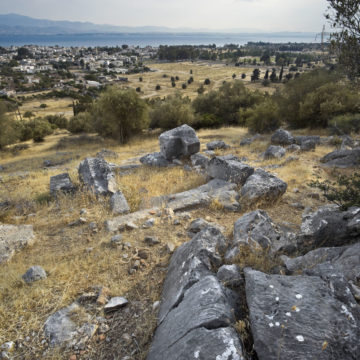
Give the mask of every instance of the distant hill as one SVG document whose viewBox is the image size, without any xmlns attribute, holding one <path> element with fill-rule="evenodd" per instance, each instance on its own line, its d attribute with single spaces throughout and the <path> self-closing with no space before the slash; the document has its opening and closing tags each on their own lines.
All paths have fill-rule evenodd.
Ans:
<svg viewBox="0 0 360 360">
<path fill-rule="evenodd" d="M 203 30 L 198 30 L 182 28 L 172 29 L 172 28 L 152 26 L 134 27 L 124 26 L 100 25 L 89 22 L 56 21 L 41 19 L 37 19 L 26 16 L 15 14 L 0 14 L 0 34 L 7 35 L 22 34 L 33 35 L 74 34 L 83 33 L 136 33 L 159 32 L 186 32 L 201 31 Z"/>
</svg>

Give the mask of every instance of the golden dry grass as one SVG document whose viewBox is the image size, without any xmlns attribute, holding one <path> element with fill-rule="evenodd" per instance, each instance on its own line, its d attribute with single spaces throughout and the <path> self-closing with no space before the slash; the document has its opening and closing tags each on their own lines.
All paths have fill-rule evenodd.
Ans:
<svg viewBox="0 0 360 360">
<path fill-rule="evenodd" d="M 55 98 L 53 99 L 33 99 L 24 101 L 20 109 L 21 114 L 24 115 L 25 112 L 30 111 L 37 117 L 44 117 L 50 115 L 62 114 L 68 118 L 73 116 L 72 102 L 73 102 L 72 98 Z M 40 105 L 42 104 L 46 104 L 47 108 L 41 108 Z"/>
<path fill-rule="evenodd" d="M 253 67 L 236 67 L 233 65 L 228 65 L 224 64 L 198 61 L 193 63 L 189 62 L 157 63 L 151 63 L 147 65 L 152 69 L 156 71 L 142 74 L 133 74 L 128 76 L 129 83 L 119 86 L 126 87 L 130 87 L 134 89 L 140 87 L 142 92 L 141 94 L 142 98 L 162 97 L 170 95 L 180 91 L 180 93 L 193 99 L 198 95 L 197 90 L 204 82 L 205 78 L 209 78 L 211 82 L 210 85 L 203 85 L 207 91 L 219 88 L 223 83 L 223 81 L 233 81 L 232 75 L 236 73 L 236 79 L 241 79 L 242 72 L 246 74 L 246 78 L 242 80 L 246 86 L 253 90 L 257 90 L 273 93 L 278 85 L 273 84 L 268 87 L 263 87 L 260 81 L 254 84 L 250 82 Z M 171 76 L 175 77 L 178 76 L 180 80 L 176 82 L 176 86 L 174 89 L 171 84 Z M 186 82 L 192 75 L 194 82 L 190 85 Z M 161 90 L 157 91 L 155 89 L 157 84 L 161 86 Z M 185 90 L 181 88 L 183 83 L 186 83 L 187 87 Z M 139 80 L 140 76 L 144 79 L 141 83 Z M 262 68 L 262 75 L 267 69 Z M 162 77 L 167 74 L 166 78 Z M 192 74 L 189 73 L 192 69 Z"/>
<path fill-rule="evenodd" d="M 48 201 L 49 177 L 68 170 L 74 182 L 78 183 L 76 167 L 83 158 L 95 155 L 102 147 L 116 151 L 120 158 L 108 160 L 120 164 L 158 149 L 157 134 L 139 137 L 122 146 L 110 141 L 78 145 L 76 141 L 70 142 L 68 147 L 57 150 L 56 145 L 62 138 L 75 139 L 64 131 L 49 137 L 41 144 L 30 144 L 30 148 L 15 156 L 8 153 L 0 153 L 0 163 L 5 167 L 0 188 L 0 202 L 7 199 L 15 205 L 2 218 L 2 222 L 20 224 L 33 224 L 36 237 L 36 244 L 18 253 L 6 264 L 0 265 L 0 344 L 6 341 L 23 339 L 30 335 L 30 341 L 16 353 L 22 359 L 46 358 L 51 359 L 65 359 L 70 354 L 52 352 L 42 355 L 45 346 L 40 344 L 43 339 L 42 327 L 47 317 L 55 311 L 70 304 L 80 295 L 95 285 L 108 286 L 113 296 L 126 296 L 130 301 L 139 300 L 151 304 L 160 298 L 162 282 L 166 272 L 158 269 L 165 269 L 170 257 L 163 246 L 168 242 L 178 245 L 188 240 L 185 230 L 191 220 L 181 220 L 181 225 L 176 227 L 162 218 L 157 218 L 156 226 L 148 230 L 141 228 L 132 232 L 123 232 L 124 241 L 131 242 L 131 249 L 123 250 L 109 246 L 110 234 L 106 232 L 103 225 L 105 220 L 111 217 L 107 201 L 100 201 L 86 191 L 81 191 L 73 196 L 62 196 L 56 201 Z M 334 149 L 320 146 L 315 151 L 299 154 L 300 159 L 271 171 L 288 183 L 288 191 L 278 203 L 264 206 L 274 221 L 300 224 L 302 211 L 291 206 L 292 202 L 300 202 L 305 206 L 317 206 L 324 203 L 324 199 L 315 200 L 306 196 L 314 190 L 306 185 L 317 176 L 328 179 L 330 172 L 318 167 L 318 158 Z M 181 167 L 166 169 L 141 168 L 130 174 L 118 177 L 119 186 L 124 192 L 133 210 L 138 209 L 141 203 L 152 197 L 186 190 L 203 184 L 205 179 L 196 173 L 184 171 Z M 214 130 L 202 130 L 198 132 L 203 148 L 205 143 L 214 139 L 222 139 L 235 148 L 217 151 L 221 154 L 231 153 L 248 159 L 248 163 L 256 167 L 280 163 L 284 160 L 265 161 L 259 156 L 269 144 L 269 137 L 245 147 L 238 147 L 240 140 L 248 135 L 245 128 L 223 128 Z M 244 213 L 228 213 L 214 202 L 209 208 L 198 209 L 191 212 L 191 218 L 205 217 L 224 226 L 226 235 L 231 237 L 234 222 Z M 155 319 L 152 310 L 143 314 L 141 327 L 134 319 L 134 326 L 143 328 L 139 333 L 140 349 L 134 359 L 144 359 L 152 332 L 155 326 Z M 40 265 L 50 274 L 46 279 L 27 286 L 21 279 L 21 275 L 32 265 Z M 99 342 L 97 336 L 83 358 L 104 358 L 112 345 Z M 140 271 L 130 276 L 127 271 L 137 257 L 137 251 L 144 248 L 149 255 Z M 56 159 L 62 156 L 71 160 L 57 169 L 43 170 L 43 159 Z M 87 208 L 86 224 L 69 228 L 69 223 L 78 219 L 82 208 Z M 162 241 L 161 245 L 149 248 L 143 241 L 146 235 L 156 236 Z M 273 264 L 263 262 L 263 253 L 248 260 L 255 266 L 261 264 L 268 268 Z M 89 228 L 89 222 L 96 222 L 98 229 L 96 233 Z M 27 171 L 29 176 L 22 178 L 15 174 L 20 171 Z M 100 308 L 95 315 L 103 315 Z M 58 155 L 58 150 L 67 154 Z M 295 188 L 299 189 L 298 193 L 293 192 Z"/>
</svg>

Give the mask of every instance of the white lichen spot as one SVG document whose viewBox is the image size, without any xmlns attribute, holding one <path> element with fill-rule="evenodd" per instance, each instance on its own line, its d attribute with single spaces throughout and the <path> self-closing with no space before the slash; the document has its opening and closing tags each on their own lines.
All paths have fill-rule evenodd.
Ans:
<svg viewBox="0 0 360 360">
<path fill-rule="evenodd" d="M 226 346 L 227 346 L 225 351 L 220 355 L 218 355 L 216 356 L 216 360 L 226 360 L 234 358 L 236 358 L 236 357 L 238 353 L 236 348 L 234 344 L 234 340 L 233 339 L 223 338 L 223 340 Z"/>
<path fill-rule="evenodd" d="M 269 327 L 271 328 L 275 325 L 273 323 L 269 323 Z"/>
<path fill-rule="evenodd" d="M 352 314 L 347 308 L 345 305 L 342 305 L 341 308 L 341 313 L 345 314 L 346 315 L 348 319 L 353 320 L 351 321 L 355 322 L 355 320 Z"/>
<path fill-rule="evenodd" d="M 296 294 L 296 298 L 298 299 L 302 299 L 303 296 L 300 294 Z"/>
<path fill-rule="evenodd" d="M 265 315 L 269 320 L 273 320 L 274 316 L 272 315 L 273 316 L 268 315 Z"/>
<path fill-rule="evenodd" d="M 199 358 L 200 351 L 198 350 L 194 352 L 194 358 L 197 359 Z"/>
<path fill-rule="evenodd" d="M 274 287 L 273 285 L 269 285 L 269 286 L 272 290 Z"/>
<path fill-rule="evenodd" d="M 276 321 L 275 326 L 279 327 L 281 325 L 279 324 L 281 323 L 277 322 Z"/>
<path fill-rule="evenodd" d="M 304 337 L 302 335 L 298 335 L 297 337 L 296 335 L 296 340 L 300 342 L 304 342 Z"/>
<path fill-rule="evenodd" d="M 186 263 L 185 261 L 183 262 L 181 267 L 184 268 L 184 267 Z"/>
<path fill-rule="evenodd" d="M 300 312 L 300 308 L 297 307 L 295 311 L 298 312 Z"/>
<path fill-rule="evenodd" d="M 274 300 L 279 301 L 279 297 L 275 297 L 277 298 Z"/>
<path fill-rule="evenodd" d="M 286 316 L 291 317 L 291 313 L 290 312 L 286 312 L 285 316 L 286 314 Z"/>
</svg>

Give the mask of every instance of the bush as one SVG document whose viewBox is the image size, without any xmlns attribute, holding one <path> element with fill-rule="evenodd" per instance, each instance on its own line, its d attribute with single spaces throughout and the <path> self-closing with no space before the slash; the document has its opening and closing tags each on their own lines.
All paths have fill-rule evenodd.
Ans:
<svg viewBox="0 0 360 360">
<path fill-rule="evenodd" d="M 329 126 L 332 131 L 337 134 L 349 134 L 353 132 L 358 133 L 360 132 L 360 113 L 355 113 L 357 114 L 346 114 L 333 117 L 329 122 Z"/>
<path fill-rule="evenodd" d="M 184 82 L 182 85 L 182 89 L 184 89 L 184 91 L 187 87 L 187 86 Z"/>
<path fill-rule="evenodd" d="M 156 128 L 169 129 L 174 128 L 183 124 L 192 124 L 194 120 L 194 113 L 192 108 L 190 99 L 187 97 L 183 98 L 181 95 L 177 94 L 173 96 L 169 96 L 163 101 L 159 101 L 155 104 L 154 109 L 150 111 L 150 128 Z"/>
<path fill-rule="evenodd" d="M 82 112 L 71 118 L 68 126 L 68 130 L 72 133 L 81 133 L 92 132 L 92 130 L 93 132 L 91 115 L 87 112 Z"/>
<path fill-rule="evenodd" d="M 257 132 L 262 133 L 271 131 L 277 129 L 280 125 L 278 114 L 278 109 L 277 105 L 272 98 L 268 97 L 263 101 L 252 108 L 245 110 L 241 110 L 240 113 L 241 123 L 245 123 L 249 130 L 253 132 Z"/>
<path fill-rule="evenodd" d="M 211 82 L 209 78 L 206 78 L 204 82 L 205 85 L 210 85 Z"/>
<path fill-rule="evenodd" d="M 100 135 L 116 139 L 123 143 L 130 139 L 135 134 L 139 133 L 148 126 L 148 115 L 146 103 L 141 99 L 135 91 L 131 89 L 127 90 L 123 90 L 115 88 L 110 88 L 103 92 L 94 104 L 92 109 L 94 130 L 96 130 Z"/>
<path fill-rule="evenodd" d="M 241 78 L 241 79 L 245 79 L 246 78 L 246 74 L 244 73 L 242 73 Z"/>
<path fill-rule="evenodd" d="M 23 116 L 25 118 L 30 118 L 34 116 L 34 113 L 30 111 L 26 111 Z"/>
<path fill-rule="evenodd" d="M 40 108 L 44 109 L 47 108 L 47 104 L 43 103 L 40 105 Z"/>
<path fill-rule="evenodd" d="M 62 115 L 48 115 L 50 116 L 46 116 L 46 120 L 51 124 L 52 124 L 61 129 L 66 129 L 68 126 L 68 121 L 66 117 Z"/>
<path fill-rule="evenodd" d="M 353 206 L 360 206 L 360 173 L 356 172 L 349 176 L 338 174 L 335 173 L 335 181 L 325 181 L 321 182 L 318 180 L 314 181 L 309 184 L 312 187 L 320 189 L 322 191 L 325 198 L 341 207 L 342 210 L 346 210 Z"/>
<path fill-rule="evenodd" d="M 23 121 L 18 123 L 19 133 L 19 140 L 22 141 L 27 141 L 33 138 L 33 133 L 34 125 L 33 121 L 29 122 L 30 121 Z"/>
<path fill-rule="evenodd" d="M 239 108 L 249 108 L 262 101 L 264 95 L 256 91 L 254 92 L 246 89 L 244 85 L 241 81 L 236 80 L 233 82 L 224 84 L 217 90 L 213 90 L 203 95 L 198 96 L 193 102 L 193 106 L 196 114 L 201 116 L 207 114 L 212 114 L 217 120 L 213 123 L 220 124 L 235 125 L 239 124 Z"/>
<path fill-rule="evenodd" d="M 0 101 L 0 149 L 2 149 L 6 146 L 13 143 L 18 139 L 19 133 L 19 129 L 15 121 L 6 114 L 7 112 L 7 108 L 6 104 L 2 101 Z"/>
<path fill-rule="evenodd" d="M 51 125 L 46 119 L 39 118 L 34 121 L 33 134 L 32 132 L 34 142 L 40 142 L 44 141 L 45 136 L 49 135 L 53 133 L 53 129 Z"/>
<path fill-rule="evenodd" d="M 279 115 L 282 121 L 286 122 L 295 128 L 307 127 L 314 123 L 312 117 L 311 119 L 306 115 L 311 113 L 308 105 L 304 106 L 302 116 L 300 113 L 300 108 L 308 95 L 312 93 L 315 95 L 318 89 L 322 86 L 339 80 L 339 75 L 333 72 L 321 69 L 322 70 L 315 70 L 304 74 L 300 77 L 286 83 L 280 96 L 277 98 L 279 106 Z M 315 119 L 315 124 L 320 122 Z M 305 111 L 306 107 L 308 108 L 307 113 Z M 316 117 L 322 114 L 315 114 Z M 309 98 L 307 102 L 309 104 L 310 100 Z"/>
<path fill-rule="evenodd" d="M 176 87 L 176 83 L 174 82 L 171 83 L 172 87 Z"/>
<path fill-rule="evenodd" d="M 200 95 L 204 93 L 205 91 L 205 89 L 203 85 L 201 85 L 197 90 L 198 94 Z"/>
<path fill-rule="evenodd" d="M 195 118 L 194 123 L 193 121 L 192 127 L 196 129 L 205 128 L 216 128 L 221 126 L 222 125 L 222 121 L 214 115 L 212 114 L 198 114 Z"/>
<path fill-rule="evenodd" d="M 137 87 L 136 89 L 137 90 L 135 91 L 140 93 L 141 91 L 141 87 Z"/>
<path fill-rule="evenodd" d="M 156 92 L 157 91 L 161 90 L 161 87 L 158 83 L 155 88 Z"/>
</svg>

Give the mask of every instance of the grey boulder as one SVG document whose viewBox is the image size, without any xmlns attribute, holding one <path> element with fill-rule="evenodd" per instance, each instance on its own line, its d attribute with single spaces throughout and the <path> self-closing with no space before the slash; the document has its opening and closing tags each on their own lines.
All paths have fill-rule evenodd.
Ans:
<svg viewBox="0 0 360 360">
<path fill-rule="evenodd" d="M 104 159 L 100 158 L 87 158 L 81 162 L 78 170 L 80 179 L 83 183 L 86 186 L 97 195 L 104 195 L 111 194 L 116 192 L 116 182 L 114 174 L 110 166 Z"/>
<path fill-rule="evenodd" d="M 72 182 L 68 173 L 65 173 L 54 176 L 53 175 L 50 179 L 50 192 L 51 196 L 56 197 L 58 193 L 73 193 L 76 191 L 76 187 Z"/>
<path fill-rule="evenodd" d="M 301 136 L 295 136 L 295 143 L 300 146 L 304 143 L 309 141 L 315 144 L 315 145 L 319 145 L 321 143 L 321 139 L 320 136 L 314 135 L 303 135 Z"/>
<path fill-rule="evenodd" d="M 155 153 L 148 154 L 140 158 L 140 162 L 145 165 L 149 166 L 160 167 L 166 167 L 170 165 L 171 164 L 161 153 L 157 152 Z"/>
<path fill-rule="evenodd" d="M 31 283 L 39 280 L 44 279 L 47 277 L 45 270 L 40 266 L 33 266 L 29 268 L 24 275 L 22 275 L 23 280 L 27 283 Z"/>
<path fill-rule="evenodd" d="M 110 201 L 110 206 L 112 213 L 117 215 L 121 214 L 125 214 L 129 212 L 130 212 L 130 208 L 125 197 L 121 191 L 117 191 L 111 196 Z"/>
<path fill-rule="evenodd" d="M 210 142 L 206 144 L 207 150 L 225 149 L 229 148 L 229 144 L 228 146 L 224 141 L 220 140 L 217 140 Z"/>
<path fill-rule="evenodd" d="M 207 170 L 208 175 L 212 178 L 226 180 L 234 183 L 243 185 L 250 175 L 254 174 L 254 168 L 237 160 L 236 161 L 237 157 L 223 156 L 219 156 L 211 159 L 208 165 Z"/>
<path fill-rule="evenodd" d="M 262 210 L 258 210 L 245 214 L 234 223 L 234 227 L 233 240 L 225 256 L 226 261 L 234 261 L 239 254 L 246 248 L 255 251 L 267 251 L 270 255 L 274 255 L 279 252 L 283 252 L 292 253 L 295 249 L 295 237 L 292 232 L 286 231 L 275 224 L 266 212 Z"/>
<path fill-rule="evenodd" d="M 200 142 L 198 138 L 194 129 L 187 125 L 183 125 L 176 128 L 165 132 L 161 134 L 159 138 L 160 148 L 161 153 L 167 160 L 171 160 L 175 158 L 179 158 L 183 156 L 189 156 L 196 153 L 200 151 Z"/>
<path fill-rule="evenodd" d="M 317 143 L 315 140 L 309 139 L 307 140 L 302 141 L 300 147 L 301 151 L 306 152 L 304 151 L 308 151 L 315 150 Z"/>
<path fill-rule="evenodd" d="M 297 360 L 314 359 L 326 360 L 331 359 L 354 360 L 360 358 L 360 344 L 358 340 L 360 335 L 359 308 L 351 294 L 344 299 L 338 299 L 336 290 L 327 281 L 315 276 L 294 276 L 268 275 L 261 272 L 246 268 L 245 272 L 246 290 L 246 297 L 249 309 L 251 329 L 254 342 L 254 348 L 259 360 L 283 360 L 293 359 Z"/>
<path fill-rule="evenodd" d="M 287 146 L 286 149 L 287 152 L 297 152 L 301 149 L 299 145 L 295 144 L 294 144 Z"/>
<path fill-rule="evenodd" d="M 288 273 L 293 274 L 299 272 L 304 272 L 310 274 L 315 274 L 320 276 L 325 270 L 328 274 L 333 273 L 339 274 L 349 281 L 357 282 L 360 277 L 360 243 L 355 243 L 357 244 L 347 246 L 326 248 L 326 247 L 313 250 L 302 256 L 294 258 L 290 258 L 285 255 L 281 257 Z"/>
<path fill-rule="evenodd" d="M 287 131 L 282 129 L 278 129 L 272 136 L 271 139 L 271 143 L 277 145 L 290 145 L 294 143 L 296 141 L 295 140 L 291 133 Z"/>
<path fill-rule="evenodd" d="M 257 202 L 272 202 L 277 200 L 286 192 L 287 186 L 285 182 L 278 178 L 274 175 L 267 172 L 262 169 L 257 169 L 247 180 L 241 190 L 241 202 L 245 205 L 251 205 Z"/>
<path fill-rule="evenodd" d="M 217 273 L 217 278 L 225 285 L 223 286 L 234 287 L 238 287 L 244 284 L 244 278 L 242 273 L 240 267 L 234 264 L 230 265 L 222 265 L 219 269 Z"/>
<path fill-rule="evenodd" d="M 279 159 L 285 156 L 286 152 L 286 150 L 281 146 L 270 145 L 267 149 L 264 154 L 264 159 Z"/>
<path fill-rule="evenodd" d="M 215 276 L 209 275 L 202 278 L 196 283 L 186 290 L 181 301 L 166 317 L 159 325 L 155 333 L 152 345 L 146 360 L 202 359 L 230 359 L 237 360 L 244 359 L 242 348 L 239 341 L 238 335 L 231 329 L 230 325 L 235 322 L 234 311 L 235 304 L 230 294 L 230 290 L 225 289 L 220 283 Z"/>
<path fill-rule="evenodd" d="M 345 168 L 352 167 L 360 165 L 360 147 L 352 149 L 346 150 L 336 150 L 328 154 L 321 158 L 320 162 L 324 164 L 324 166 L 333 167 Z"/>
<path fill-rule="evenodd" d="M 218 229 L 222 232 L 225 230 L 223 227 L 215 223 L 209 222 L 201 218 L 200 218 L 193 220 L 190 224 L 187 230 L 188 232 L 189 237 L 194 237 L 195 235 L 203 230 L 208 227 L 214 227 Z"/>
<path fill-rule="evenodd" d="M 191 155 L 190 159 L 193 166 L 199 166 L 202 168 L 206 168 L 210 160 L 210 159 L 208 156 L 198 153 L 197 154 Z"/>
<path fill-rule="evenodd" d="M 317 211 L 310 213 L 304 214 L 300 232 L 297 241 L 297 246 L 303 253 L 321 247 L 334 247 L 347 245 L 356 242 L 360 240 L 360 208 L 357 207 L 351 208 L 347 211 L 342 211 L 335 205 L 328 205 L 319 208 Z"/>
</svg>

